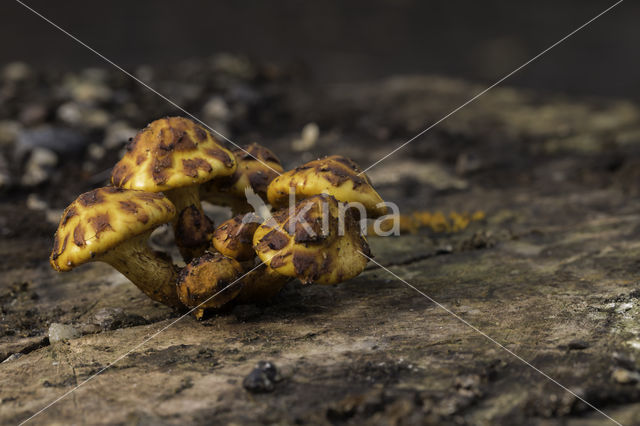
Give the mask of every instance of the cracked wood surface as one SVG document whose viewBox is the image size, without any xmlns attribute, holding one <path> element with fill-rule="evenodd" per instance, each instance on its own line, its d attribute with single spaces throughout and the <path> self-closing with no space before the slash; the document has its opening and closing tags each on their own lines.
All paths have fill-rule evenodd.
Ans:
<svg viewBox="0 0 640 426">
<path fill-rule="evenodd" d="M 376 260 L 623 424 L 640 424 L 640 326 L 640 200 L 636 199 L 640 188 L 640 113 L 634 105 L 622 101 L 576 100 L 504 88 L 494 90 L 371 171 L 372 178 L 385 199 L 397 202 L 403 210 L 486 211 L 487 218 L 453 234 L 429 232 L 369 240 Z M 187 317 L 33 420 L 33 424 L 207 424 L 211 423 L 412 424 L 607 424 L 611 422 L 373 264 L 359 277 L 334 287 L 290 285 L 270 304 L 224 312 L 200 322 Z M 50 271 L 46 259 L 51 243 L 49 236 L 26 236 L 0 241 L 0 254 L 8 263 L 2 264 L 0 357 L 8 360 L 0 365 L 0 423 L 20 422 L 174 320 L 171 311 L 152 302 L 106 265 L 90 264 L 64 275 Z M 334 152 L 355 158 L 363 168 L 477 92 L 475 85 L 434 77 L 406 77 L 375 84 L 349 85 L 316 97 L 294 92 L 298 120 L 315 119 L 326 129 L 311 156 Z M 271 393 L 249 394 L 242 388 L 242 380 L 260 359 L 276 363 L 284 378 Z M 50 346 L 44 339 L 50 322 L 74 324 L 83 336 Z M 265 144 L 283 156 L 288 167 L 300 162 L 281 138 L 265 139 Z"/>
</svg>

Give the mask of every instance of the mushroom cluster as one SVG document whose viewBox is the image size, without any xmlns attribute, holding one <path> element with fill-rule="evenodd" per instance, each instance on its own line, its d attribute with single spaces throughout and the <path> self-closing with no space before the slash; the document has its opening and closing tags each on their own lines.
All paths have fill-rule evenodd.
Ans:
<svg viewBox="0 0 640 426">
<path fill-rule="evenodd" d="M 241 149 L 227 150 L 203 127 L 186 118 L 169 117 L 153 121 L 130 141 L 122 158 L 113 168 L 110 186 L 92 190 L 79 196 L 64 212 L 55 235 L 50 261 L 56 271 L 68 271 L 81 264 L 93 261 L 106 262 L 122 273 L 151 299 L 176 309 L 191 308 L 200 319 L 208 308 L 219 308 L 230 303 L 253 303 L 265 301 L 277 294 L 288 281 L 297 278 L 303 283 L 334 284 L 353 278 L 364 270 L 370 251 L 360 225 L 360 218 L 377 218 L 387 213 L 384 204 L 367 177 L 353 161 L 336 155 L 313 161 L 286 172 L 273 152 L 255 143 Z M 153 230 L 164 224 L 172 224 L 176 245 L 186 264 L 182 269 L 176 266 L 168 255 L 151 249 L 146 242 Z M 231 208 L 234 216 L 217 227 L 204 213 L 200 200 Z M 261 216 L 252 211 L 251 196 L 266 199 L 275 210 Z"/>
</svg>

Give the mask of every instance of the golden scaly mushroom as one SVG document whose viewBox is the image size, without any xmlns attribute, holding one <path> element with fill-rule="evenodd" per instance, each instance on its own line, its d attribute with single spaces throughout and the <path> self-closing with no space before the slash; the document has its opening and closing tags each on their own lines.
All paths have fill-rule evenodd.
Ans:
<svg viewBox="0 0 640 426">
<path fill-rule="evenodd" d="M 368 218 L 376 218 L 384 215 L 388 212 L 386 206 L 382 205 L 383 200 L 375 190 L 366 174 L 362 173 L 358 165 L 351 160 L 341 156 L 334 155 L 306 163 L 275 178 L 268 186 L 267 195 L 269 203 L 277 209 L 286 207 L 289 203 L 290 191 L 293 190 L 297 200 L 323 193 L 334 196 L 337 200 L 346 203 L 358 202 L 364 206 Z"/>
<path fill-rule="evenodd" d="M 252 270 L 255 266 L 251 260 L 257 258 L 253 245 L 253 235 L 260 224 L 256 222 L 244 221 L 246 214 L 239 214 L 223 223 L 215 230 L 213 241 L 214 248 L 224 255 L 242 262 L 244 268 L 249 272 L 242 279 L 242 288 L 235 301 L 241 303 L 259 303 L 267 301 L 277 294 L 291 278 L 277 273 L 266 265 L 262 265 Z"/>
<path fill-rule="evenodd" d="M 351 209 L 340 211 L 338 202 L 332 195 L 320 194 L 306 199 L 298 203 L 291 213 L 288 208 L 274 213 L 272 219 L 259 226 L 254 235 L 253 243 L 258 256 L 272 269 L 279 274 L 300 279 L 304 283 L 335 284 L 353 278 L 363 271 L 368 261 L 360 252 L 370 256 L 368 244 L 360 232 L 359 226 Z"/>
<path fill-rule="evenodd" d="M 255 258 L 256 254 L 253 248 L 252 242 L 255 231 L 260 224 L 256 222 L 250 222 L 244 223 L 245 214 L 240 214 L 224 222 L 215 230 L 212 242 L 214 248 L 219 252 L 226 256 L 241 261 L 245 261 Z"/>
<path fill-rule="evenodd" d="M 235 260 L 218 253 L 214 254 L 206 253 L 202 256 L 193 260 L 180 272 L 177 282 L 177 292 L 182 303 L 191 308 L 197 307 L 195 314 L 196 318 L 202 319 L 206 308 L 219 308 L 231 301 L 239 294 L 242 288 L 242 283 L 238 280 L 243 272 L 242 265 Z"/>
<path fill-rule="evenodd" d="M 173 308 L 184 308 L 179 299 L 175 287 L 177 270 L 168 257 L 153 251 L 147 244 L 148 237 L 155 228 L 173 220 L 176 215 L 176 208 L 162 193 L 153 193 L 110 187 L 104 187 L 82 194 L 65 209 L 55 236 L 53 249 L 50 258 L 50 264 L 57 271 L 68 271 L 81 264 L 94 261 L 106 262 L 122 273 L 150 298 Z"/>
<path fill-rule="evenodd" d="M 176 242 L 185 261 L 201 255 L 209 245 L 214 229 L 213 224 L 202 211 L 199 195 L 199 187 L 202 183 L 223 177 L 233 175 L 236 169 L 235 159 L 231 151 L 223 148 L 205 128 L 188 119 L 180 117 L 169 117 L 153 121 L 131 141 L 124 156 L 114 167 L 111 177 L 112 183 L 119 187 L 154 192 L 164 192 L 177 208 L 178 217 L 174 224 Z"/>
</svg>

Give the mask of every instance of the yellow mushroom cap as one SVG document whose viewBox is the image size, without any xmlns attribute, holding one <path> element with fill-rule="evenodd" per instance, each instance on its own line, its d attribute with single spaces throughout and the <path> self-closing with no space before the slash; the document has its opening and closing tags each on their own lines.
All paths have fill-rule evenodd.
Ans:
<svg viewBox="0 0 640 426">
<path fill-rule="evenodd" d="M 267 189 L 270 182 L 283 172 L 283 168 L 277 156 L 270 150 L 256 143 L 239 148 L 231 150 L 236 159 L 237 167 L 233 175 L 223 179 L 208 182 L 202 186 L 201 197 L 205 200 L 209 200 L 215 204 L 226 205 L 233 204 L 233 200 L 224 198 L 233 198 L 245 201 L 245 190 L 248 186 L 258 195 L 266 199 Z"/>
<path fill-rule="evenodd" d="M 218 308 L 232 300 L 239 294 L 242 288 L 241 282 L 236 282 L 243 272 L 241 264 L 235 260 L 219 254 L 207 253 L 189 263 L 180 273 L 177 283 L 177 291 L 180 299 L 187 307 L 212 308 Z"/>
<path fill-rule="evenodd" d="M 276 212 L 272 221 L 267 221 L 256 229 L 253 241 L 256 252 L 262 261 L 279 274 L 300 279 L 304 283 L 335 284 L 353 278 L 363 271 L 368 260 L 361 252 L 370 257 L 369 247 L 365 239 L 361 234 L 359 226 L 351 210 L 344 211 L 344 234 L 340 235 L 339 211 L 338 202 L 332 195 L 320 194 L 306 199 L 298 203 L 292 215 L 287 208 Z M 294 226 L 290 224 L 296 218 Z"/>
<path fill-rule="evenodd" d="M 244 150 L 234 148 L 233 153 L 237 161 L 238 165 L 237 169 L 232 178 L 233 182 L 232 187 L 234 193 L 244 196 L 244 191 L 246 187 L 251 187 L 257 195 L 266 195 L 267 188 L 269 184 L 278 174 L 283 172 L 283 168 L 280 161 L 272 151 L 256 143 L 253 143 L 244 147 Z"/>
<path fill-rule="evenodd" d="M 205 128 L 188 119 L 180 117 L 168 117 L 154 121 L 136 135 L 127 147 L 127 151 L 123 157 L 115 166 L 112 172 L 111 178 L 113 185 L 124 188 L 156 192 L 187 186 L 197 185 L 220 176 L 229 176 L 235 172 L 236 164 L 233 154 L 219 144 Z"/>
<path fill-rule="evenodd" d="M 364 206 L 369 218 L 375 218 L 386 214 L 388 209 L 384 206 L 377 206 L 384 201 L 373 187 L 367 175 L 363 173 L 357 164 L 351 160 L 341 156 L 334 155 L 309 162 L 274 179 L 268 186 L 267 195 L 270 204 L 276 208 L 283 208 L 288 204 L 290 188 L 294 188 L 297 199 L 309 197 L 318 194 L 324 193 L 334 196 L 337 200 L 345 203 L 358 202 Z"/>
<path fill-rule="evenodd" d="M 212 242 L 214 248 L 224 255 L 242 261 L 255 258 L 255 252 L 252 245 L 253 235 L 259 224 L 254 222 L 243 223 L 244 214 L 240 214 L 224 222 L 215 230 Z"/>
<path fill-rule="evenodd" d="M 160 225 L 172 221 L 176 214 L 175 206 L 161 193 L 152 193 L 112 187 L 105 187 L 90 191 L 79 196 L 64 212 L 55 235 L 50 261 L 53 268 L 59 271 L 67 271 L 115 247 L 124 241 L 151 230 Z"/>
</svg>

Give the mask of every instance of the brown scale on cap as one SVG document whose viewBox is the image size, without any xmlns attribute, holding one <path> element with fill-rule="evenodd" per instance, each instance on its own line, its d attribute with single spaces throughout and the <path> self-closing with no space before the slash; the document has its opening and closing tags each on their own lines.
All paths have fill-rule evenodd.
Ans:
<svg viewBox="0 0 640 426">
<path fill-rule="evenodd" d="M 193 260 L 180 272 L 177 282 L 177 292 L 181 301 L 187 306 L 193 308 L 197 307 L 196 317 L 201 318 L 206 308 L 219 308 L 231 301 L 241 292 L 242 284 L 238 280 L 244 269 L 236 260 L 218 254 L 205 253 L 204 255 Z"/>
<path fill-rule="evenodd" d="M 280 254 L 274 255 L 271 259 L 270 266 L 275 270 L 276 270 L 286 265 L 287 261 L 287 258 L 291 258 L 292 253 L 283 253 L 285 254 Z"/>
<path fill-rule="evenodd" d="M 275 213 L 272 221 L 267 221 L 256 230 L 253 241 L 255 250 L 262 261 L 279 274 L 298 278 L 304 283 L 334 284 L 355 277 L 364 270 L 368 259 L 358 252 L 370 255 L 368 244 L 360 232 L 359 226 L 351 210 L 344 211 L 344 222 L 340 223 L 338 202 L 333 196 L 322 194 L 305 199 L 297 204 L 293 214 L 289 214 L 288 209 Z"/>
<path fill-rule="evenodd" d="M 186 262 L 204 253 L 210 242 L 214 228 L 213 224 L 202 211 L 199 195 L 199 186 L 206 182 L 232 176 L 236 169 L 236 161 L 232 152 L 222 147 L 208 131 L 198 124 L 188 119 L 180 117 L 169 117 L 154 121 L 136 135 L 127 147 L 126 153 L 113 169 L 111 178 L 114 185 L 120 187 L 155 192 L 163 191 L 174 204 L 179 214 L 174 226 L 177 244 Z"/>
<path fill-rule="evenodd" d="M 246 215 L 240 214 L 222 223 L 215 231 L 212 243 L 216 250 L 226 256 L 242 261 L 253 259 L 256 255 L 252 244 L 254 232 L 260 224 L 253 222 L 242 223 Z"/>
<path fill-rule="evenodd" d="M 149 216 L 140 205 L 135 202 L 131 200 L 119 201 L 121 209 L 125 211 L 138 216 L 138 220 L 146 224 L 149 220 Z"/>
<path fill-rule="evenodd" d="M 272 151 L 256 143 L 253 143 L 245 147 L 246 151 L 234 148 L 233 152 L 241 167 L 239 167 L 240 171 L 235 173 L 233 177 L 233 184 L 246 186 L 247 182 L 243 179 L 248 177 L 248 182 L 256 194 L 266 198 L 266 193 L 268 185 L 278 174 L 284 172 L 280 161 Z M 271 169 L 259 162 L 261 161 L 272 168 Z"/>
<path fill-rule="evenodd" d="M 176 269 L 171 262 L 161 255 L 151 250 L 146 243 L 147 238 L 155 228 L 174 219 L 176 213 L 174 205 L 162 194 L 108 187 L 97 189 L 80 195 L 64 212 L 54 238 L 53 249 L 50 258 L 51 266 L 58 271 L 68 271 L 81 264 L 93 261 L 102 261 L 108 263 L 125 275 L 145 293 L 154 300 L 175 308 L 182 307 L 175 290 Z"/>
<path fill-rule="evenodd" d="M 214 204 L 232 207 L 235 213 L 245 213 L 252 210 L 246 201 L 245 188 L 249 187 L 262 198 L 266 199 L 268 184 L 283 171 L 280 161 L 272 151 L 256 143 L 252 143 L 240 149 L 232 150 L 238 165 L 234 174 L 224 179 L 209 182 L 201 187 L 201 198 Z"/>
<path fill-rule="evenodd" d="M 98 214 L 95 216 L 90 218 L 88 222 L 92 227 L 95 233 L 95 237 L 99 238 L 100 234 L 108 230 L 113 230 L 110 223 L 110 217 L 108 212 L 102 214 Z M 143 223 L 145 221 L 139 220 Z"/>
<path fill-rule="evenodd" d="M 281 250 L 289 244 L 290 238 L 281 231 L 277 229 L 273 229 L 265 236 L 264 240 L 264 244 L 266 244 L 270 249 L 275 250 Z"/>
<path fill-rule="evenodd" d="M 212 171 L 212 167 L 206 160 L 199 158 L 194 159 L 183 159 L 182 164 L 185 174 L 193 178 L 197 178 L 199 170 L 203 170 L 208 173 Z"/>
<path fill-rule="evenodd" d="M 387 207 L 378 204 L 383 203 L 382 199 L 373 187 L 368 177 L 361 170 L 355 162 L 342 156 L 335 155 L 309 162 L 274 179 L 268 186 L 267 195 L 269 202 L 275 208 L 282 208 L 288 205 L 289 199 L 289 192 L 293 190 L 297 200 L 324 193 L 334 196 L 337 200 L 346 203 L 358 202 L 363 205 L 369 218 L 379 217 L 387 213 Z"/>
</svg>

